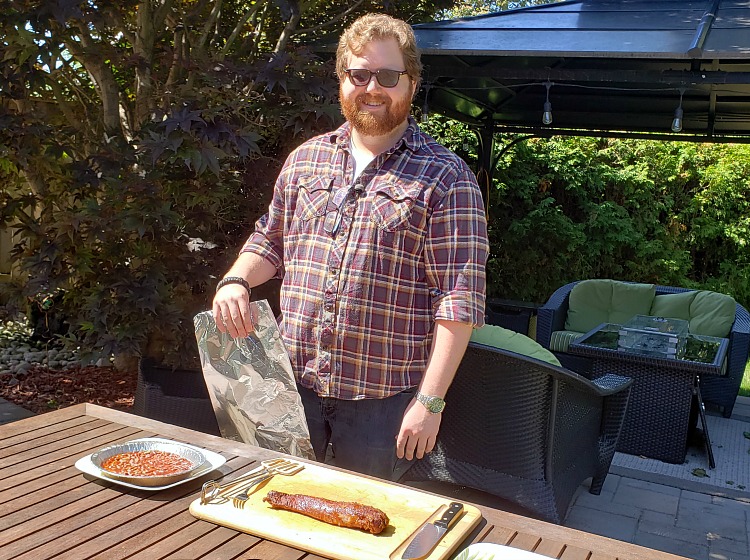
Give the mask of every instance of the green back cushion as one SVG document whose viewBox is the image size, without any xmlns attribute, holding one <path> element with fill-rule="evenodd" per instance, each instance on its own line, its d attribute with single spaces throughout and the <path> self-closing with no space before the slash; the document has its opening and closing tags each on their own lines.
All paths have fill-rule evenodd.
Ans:
<svg viewBox="0 0 750 560">
<path fill-rule="evenodd" d="M 573 287 L 569 296 L 569 307 L 564 330 L 586 333 L 603 323 L 623 324 L 636 315 L 648 315 L 651 309 L 655 294 L 655 286 L 651 284 L 628 283 L 606 279 L 583 280 Z"/>
<path fill-rule="evenodd" d="M 654 316 L 682 319 L 689 322 L 689 333 L 724 338 L 728 336 L 735 319 L 736 301 L 730 296 L 710 291 L 690 291 L 673 294 L 656 295 L 651 309 L 648 314 Z"/>
<path fill-rule="evenodd" d="M 696 291 L 689 291 L 672 294 L 664 294 L 655 296 L 653 304 L 648 314 L 652 316 L 680 319 L 690 321 L 690 307 L 697 293 Z"/>
<path fill-rule="evenodd" d="M 559 360 L 548 350 L 529 337 L 508 329 L 493 325 L 486 324 L 485 326 L 474 330 L 470 340 L 474 342 L 513 352 L 534 358 L 557 366 L 561 366 Z"/>
</svg>

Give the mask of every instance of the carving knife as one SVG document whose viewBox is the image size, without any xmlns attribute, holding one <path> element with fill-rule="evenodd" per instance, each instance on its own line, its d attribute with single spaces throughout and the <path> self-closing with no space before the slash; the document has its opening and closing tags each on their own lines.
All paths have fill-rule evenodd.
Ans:
<svg viewBox="0 0 750 560">
<path fill-rule="evenodd" d="M 433 522 L 426 522 L 419 530 L 402 555 L 402 560 L 420 559 L 426 557 L 433 549 L 457 519 L 463 510 L 463 504 L 456 502 L 451 502 L 448 508 L 443 514 L 441 518 Z"/>
</svg>

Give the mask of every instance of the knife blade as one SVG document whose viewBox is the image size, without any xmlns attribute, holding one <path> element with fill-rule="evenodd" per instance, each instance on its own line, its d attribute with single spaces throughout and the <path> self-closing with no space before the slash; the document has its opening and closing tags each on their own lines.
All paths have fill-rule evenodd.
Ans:
<svg viewBox="0 0 750 560">
<path fill-rule="evenodd" d="M 449 529 L 463 510 L 463 504 L 456 502 L 451 502 L 448 508 L 439 519 L 433 522 L 426 522 L 419 530 L 407 547 L 402 556 L 402 560 L 410 560 L 423 558 L 429 554 Z"/>
</svg>

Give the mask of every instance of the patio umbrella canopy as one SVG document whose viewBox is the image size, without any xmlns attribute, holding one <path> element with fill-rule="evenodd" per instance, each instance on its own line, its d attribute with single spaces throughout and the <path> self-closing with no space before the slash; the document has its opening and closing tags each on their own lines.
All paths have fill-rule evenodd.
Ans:
<svg viewBox="0 0 750 560">
<path fill-rule="evenodd" d="M 490 144 L 493 132 L 518 132 L 545 136 L 557 134 L 719 142 L 750 142 L 750 0 L 574 0 L 462 19 L 414 25 L 425 68 L 419 102 L 427 109 L 475 126 Z"/>
</svg>

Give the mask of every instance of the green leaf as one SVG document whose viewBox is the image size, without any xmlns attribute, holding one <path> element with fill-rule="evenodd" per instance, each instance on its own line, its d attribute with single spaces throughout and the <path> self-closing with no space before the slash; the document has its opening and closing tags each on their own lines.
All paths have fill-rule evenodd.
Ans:
<svg viewBox="0 0 750 560">
<path fill-rule="evenodd" d="M 709 475 L 707 474 L 705 469 L 701 468 L 695 468 L 697 469 L 693 469 L 692 474 L 697 477 L 704 478 L 709 478 Z"/>
<path fill-rule="evenodd" d="M 202 160 L 215 175 L 220 176 L 220 160 L 228 157 L 228 155 L 221 149 L 208 142 L 205 142 L 200 151 Z"/>
<path fill-rule="evenodd" d="M 201 111 L 196 110 L 191 112 L 188 108 L 184 108 L 163 121 L 163 125 L 168 135 L 175 130 L 179 128 L 186 132 L 190 131 L 194 123 L 205 125 L 205 121 L 201 116 Z"/>
</svg>

